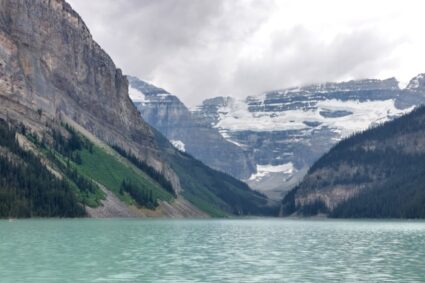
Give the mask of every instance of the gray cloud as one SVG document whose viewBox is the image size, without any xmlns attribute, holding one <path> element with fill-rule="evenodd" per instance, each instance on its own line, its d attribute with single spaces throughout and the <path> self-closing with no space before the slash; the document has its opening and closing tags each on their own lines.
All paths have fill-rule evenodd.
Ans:
<svg viewBox="0 0 425 283">
<path fill-rule="evenodd" d="M 347 22 L 336 15 L 334 26 L 331 18 L 322 28 L 318 23 L 321 17 L 304 18 L 302 13 L 298 17 L 291 14 L 291 7 L 298 1 L 285 3 L 272 0 L 213 0 L 68 0 L 83 17 L 97 40 L 125 73 L 134 75 L 158 85 L 176 94 L 189 105 L 197 104 L 206 98 L 221 95 L 242 96 L 253 95 L 268 90 L 315 82 L 332 81 L 369 77 L 382 77 L 391 72 L 401 76 L 415 72 L 421 67 L 409 65 L 400 70 L 401 48 L 408 40 L 403 37 L 403 28 L 392 35 L 390 28 L 382 31 L 386 18 L 373 18 L 357 19 L 355 15 Z M 403 17 L 394 16 L 397 6 L 387 14 L 395 20 L 403 21 Z M 336 1 L 324 1 L 323 11 L 329 10 Z M 302 6 L 295 9 L 294 14 L 302 10 Z M 328 13 L 322 17 L 332 17 L 333 13 Z M 302 0 L 300 5 L 306 5 Z"/>
<path fill-rule="evenodd" d="M 271 90 L 283 86 L 292 86 L 338 80 L 346 80 L 374 76 L 383 68 L 389 65 L 397 64 L 397 59 L 391 57 L 392 45 L 388 40 L 375 33 L 368 30 L 339 34 L 331 42 L 325 43 L 302 27 L 297 27 L 287 33 L 283 32 L 275 34 L 272 46 L 266 51 L 266 55 L 258 60 L 245 60 L 240 62 L 234 76 L 234 85 L 242 86 L 243 92 Z"/>
</svg>

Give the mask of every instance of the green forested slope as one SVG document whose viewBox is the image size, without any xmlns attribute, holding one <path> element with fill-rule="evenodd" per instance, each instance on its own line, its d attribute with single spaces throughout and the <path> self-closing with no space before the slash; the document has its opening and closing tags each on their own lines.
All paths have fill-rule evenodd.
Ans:
<svg viewBox="0 0 425 283">
<path fill-rule="evenodd" d="M 117 147 L 110 148 L 109 150 L 94 144 L 66 124 L 51 130 L 51 134 L 45 134 L 41 139 L 24 127 L 10 127 L 5 122 L 1 122 L 0 159 L 1 168 L 0 199 L 0 217 L 43 217 L 47 216 L 66 217 L 85 216 L 84 206 L 99 207 L 106 195 L 97 184 L 102 185 L 127 204 L 150 209 L 155 209 L 161 200 L 172 202 L 176 195 L 170 183 L 158 172 L 131 154 Z M 176 151 L 161 134 L 158 138 L 164 147 L 164 156 L 178 176 L 183 189 L 182 196 L 197 207 L 212 216 L 220 217 L 234 215 L 276 215 L 276 209 L 267 206 L 267 199 L 262 195 L 252 190 L 244 183 L 226 174 L 213 170 L 185 153 Z M 17 131 L 35 147 L 33 151 L 24 151 L 18 144 L 16 137 Z"/>
<path fill-rule="evenodd" d="M 332 217 L 405 218 L 425 218 L 425 108 L 423 107 L 415 110 L 411 113 L 400 118 L 351 137 L 339 143 L 313 165 L 301 184 L 285 197 L 283 204 L 285 214 L 297 213 L 307 215 L 313 215 L 320 212 L 327 213 Z M 307 198 L 311 202 L 304 202 Z M 355 192 L 352 196 L 349 192 Z"/>
<path fill-rule="evenodd" d="M 73 189 L 70 183 L 65 180 L 61 180 L 51 173 L 46 168 L 33 153 L 22 150 L 15 139 L 16 131 L 12 129 L 4 122 L 0 120 L 0 218 L 11 217 L 68 217 L 85 216 L 85 211 L 79 202 Z"/>
<path fill-rule="evenodd" d="M 13 127 L 0 120 L 0 217 L 75 217 L 86 216 L 84 206 L 97 207 L 105 197 L 105 193 L 100 189 L 97 183 L 101 184 L 111 191 L 127 204 L 154 209 L 160 200 L 172 201 L 175 195 L 155 179 L 161 179 L 148 167 L 140 169 L 125 158 L 120 158 L 118 153 L 113 154 L 95 145 L 66 125 L 52 131 L 51 137 L 44 136 L 42 140 L 23 127 Z M 18 132 L 34 146 L 34 151 L 24 150 L 19 146 L 16 136 Z M 47 165 L 51 168 L 49 172 Z"/>
</svg>

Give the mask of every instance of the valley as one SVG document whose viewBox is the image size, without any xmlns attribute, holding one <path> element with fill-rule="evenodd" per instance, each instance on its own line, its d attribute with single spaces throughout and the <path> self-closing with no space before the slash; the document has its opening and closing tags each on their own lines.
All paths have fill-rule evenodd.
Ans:
<svg viewBox="0 0 425 283">
<path fill-rule="evenodd" d="M 310 166 L 333 146 L 343 139 L 353 134 L 401 116 L 411 111 L 425 102 L 425 90 L 422 86 L 423 77 L 419 74 L 404 88 L 400 88 L 398 82 L 393 78 L 385 80 L 362 80 L 337 83 L 326 83 L 267 92 L 257 96 L 248 97 L 243 100 L 230 97 L 219 97 L 206 100 L 199 106 L 189 109 L 176 97 L 164 90 L 132 77 L 130 81 L 132 99 L 144 119 L 162 133 L 176 145 L 212 167 L 247 182 L 251 187 L 265 194 L 271 199 L 279 200 L 291 189 L 301 181 Z"/>
<path fill-rule="evenodd" d="M 93 38 L 82 18 L 63 0 L 45 1 L 5 0 L 0 3 L 0 121 L 5 137 L 0 152 L 4 167 L 11 167 L 1 178 L 1 217 L 202 217 L 305 215 L 325 214 L 334 217 L 385 217 L 408 218 L 422 217 L 420 185 L 422 144 L 421 106 L 425 101 L 425 75 L 419 74 L 404 87 L 395 79 L 363 79 L 340 82 L 327 82 L 269 91 L 243 98 L 222 96 L 205 99 L 200 105 L 188 107 L 176 96 L 164 89 L 132 76 L 126 76 Z M 410 204 L 396 212 L 381 206 L 385 199 L 387 203 L 405 201 Z M 33 171 L 28 168 L 42 166 L 43 180 L 36 180 L 32 187 Z M 51 189 L 48 198 L 37 184 L 43 182 Z M 406 171 L 402 177 L 392 167 L 402 167 Z M 28 193 L 18 191 L 22 185 Z M 55 191 L 59 183 L 63 191 Z"/>
</svg>

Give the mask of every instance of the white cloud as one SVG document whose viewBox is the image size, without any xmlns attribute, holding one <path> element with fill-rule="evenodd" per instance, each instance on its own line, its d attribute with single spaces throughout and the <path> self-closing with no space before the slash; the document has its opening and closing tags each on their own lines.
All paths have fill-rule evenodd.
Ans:
<svg viewBox="0 0 425 283">
<path fill-rule="evenodd" d="M 425 70 L 425 39 L 422 35 L 425 19 L 423 13 L 425 2 L 418 0 L 403 1 L 365 0 L 227 0 L 89 0 L 69 0 L 72 6 L 79 12 L 90 28 L 95 38 L 107 51 L 125 73 L 132 74 L 158 85 L 179 96 L 187 104 L 194 105 L 206 98 L 221 95 L 243 96 L 256 94 L 266 90 L 288 87 L 299 84 L 360 78 L 384 78 L 394 76 L 404 81 Z"/>
</svg>

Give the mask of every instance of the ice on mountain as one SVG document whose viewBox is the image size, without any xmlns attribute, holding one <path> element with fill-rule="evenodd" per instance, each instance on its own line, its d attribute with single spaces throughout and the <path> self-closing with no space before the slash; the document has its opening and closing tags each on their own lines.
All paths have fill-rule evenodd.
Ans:
<svg viewBox="0 0 425 283">
<path fill-rule="evenodd" d="M 185 146 L 185 144 L 180 140 L 170 140 L 170 141 L 174 147 L 183 152 L 185 152 L 186 151 Z"/>
</svg>

